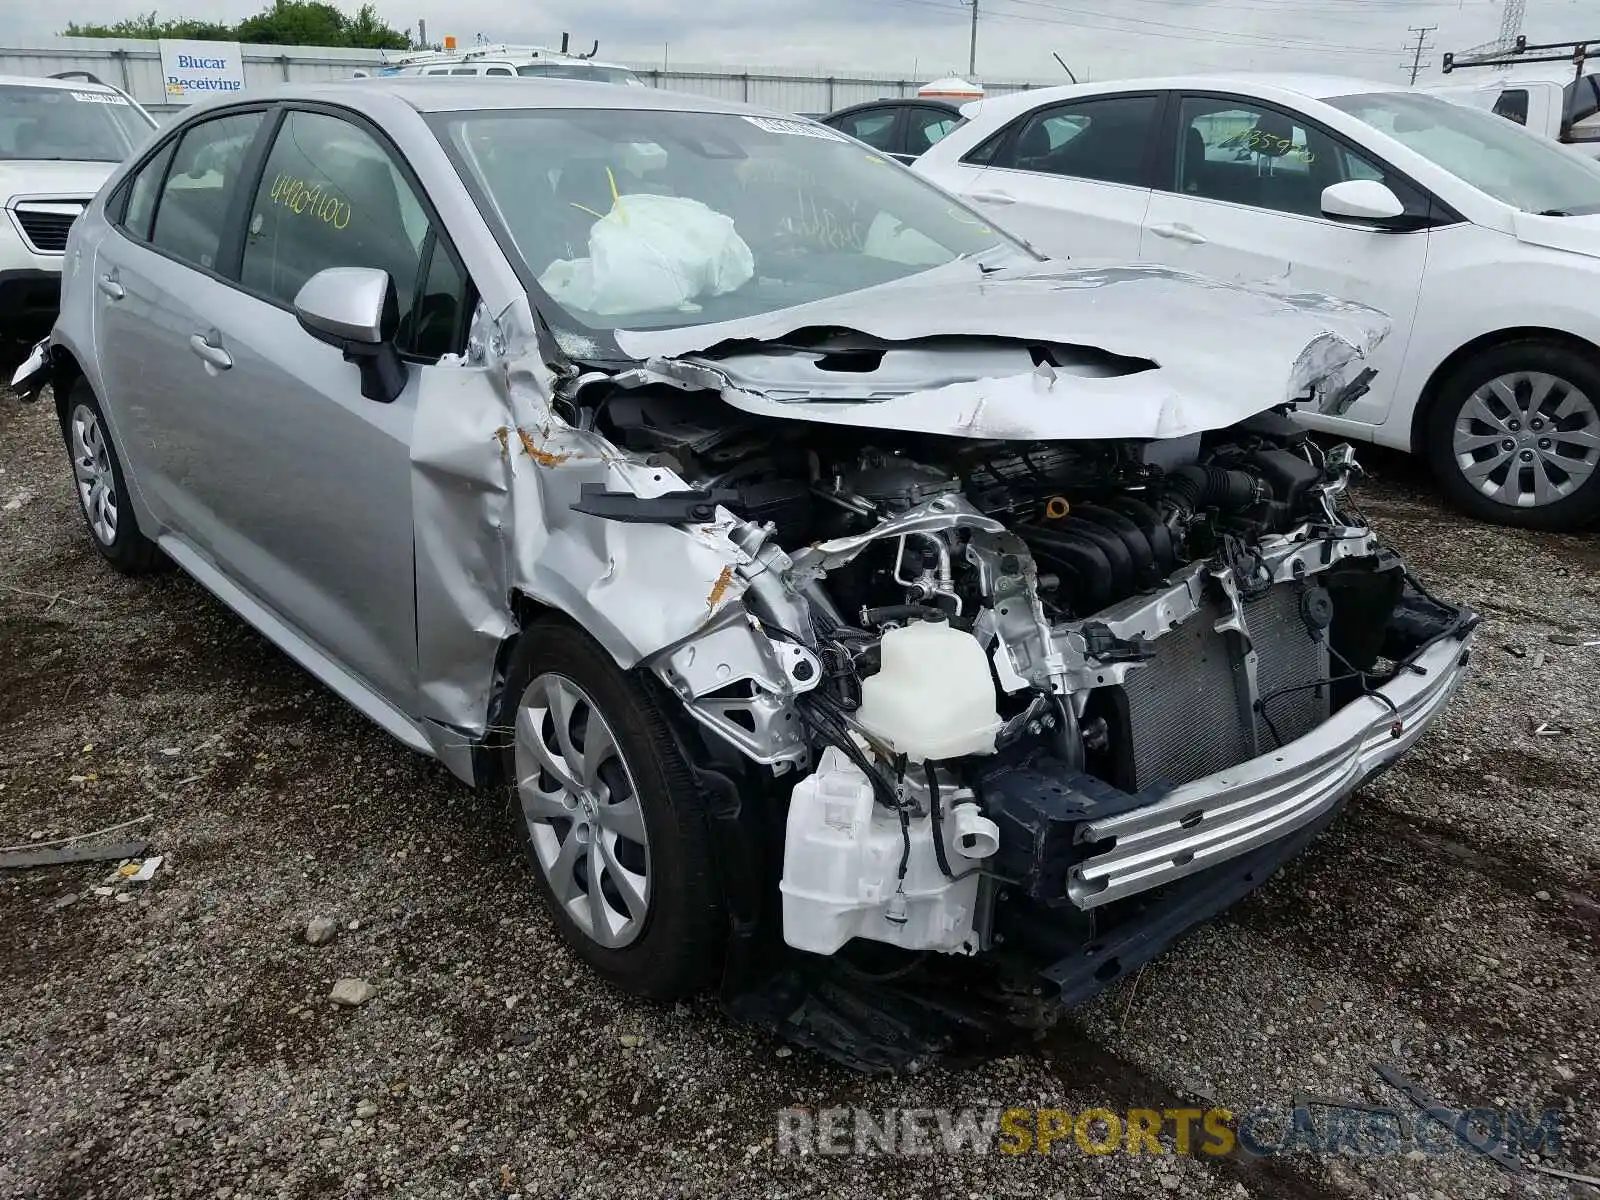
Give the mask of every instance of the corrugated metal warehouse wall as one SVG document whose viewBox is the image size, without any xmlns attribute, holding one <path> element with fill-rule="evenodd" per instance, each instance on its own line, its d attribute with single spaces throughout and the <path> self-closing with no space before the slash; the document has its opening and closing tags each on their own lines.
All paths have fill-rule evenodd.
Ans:
<svg viewBox="0 0 1600 1200">
<path fill-rule="evenodd" d="M 757 104 L 795 113 L 823 113 L 851 104 L 884 96 L 911 95 L 925 80 L 864 77 L 859 75 L 819 76 L 769 68 L 686 65 L 669 69 L 634 65 L 642 79 L 653 86 Z M 149 40 L 60 38 L 48 44 L 0 48 L 0 74 L 48 75 L 70 70 L 89 71 L 106 82 L 122 87 L 152 111 L 169 109 L 163 85 L 157 43 Z M 243 47 L 246 87 L 285 81 L 349 78 L 357 69 L 369 70 L 383 61 L 382 52 L 342 48 L 261 45 Z M 1043 85 L 1036 82 L 987 82 L 987 94 L 997 95 Z"/>
</svg>

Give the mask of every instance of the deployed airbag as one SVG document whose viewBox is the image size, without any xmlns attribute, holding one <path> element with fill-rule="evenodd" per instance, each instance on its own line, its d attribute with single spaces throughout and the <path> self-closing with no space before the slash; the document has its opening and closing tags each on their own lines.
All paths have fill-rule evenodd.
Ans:
<svg viewBox="0 0 1600 1200">
<path fill-rule="evenodd" d="M 562 305 L 606 316 L 686 309 L 702 296 L 721 295 L 739 288 L 753 277 L 754 261 L 751 249 L 735 229 L 732 219 L 691 198 L 651 195 L 616 196 L 611 211 L 596 221 L 589 232 L 589 258 L 554 261 L 540 278 L 540 284 Z"/>
</svg>

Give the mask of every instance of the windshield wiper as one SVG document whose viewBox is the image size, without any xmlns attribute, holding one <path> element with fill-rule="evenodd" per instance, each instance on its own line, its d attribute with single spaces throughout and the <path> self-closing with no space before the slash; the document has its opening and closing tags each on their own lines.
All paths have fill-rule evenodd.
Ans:
<svg viewBox="0 0 1600 1200">
<path fill-rule="evenodd" d="M 1535 215 L 1554 217 L 1570 217 L 1576 215 L 1573 211 L 1564 209 L 1553 208 L 1539 211 Z"/>
</svg>

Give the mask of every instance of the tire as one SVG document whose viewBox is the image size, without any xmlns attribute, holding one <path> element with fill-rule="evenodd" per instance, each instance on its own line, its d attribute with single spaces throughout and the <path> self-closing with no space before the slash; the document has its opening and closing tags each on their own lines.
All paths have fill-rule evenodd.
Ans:
<svg viewBox="0 0 1600 1200">
<path fill-rule="evenodd" d="M 509 734 L 500 751 L 513 825 L 531 865 L 539 889 L 564 940 L 603 977 L 627 993 L 656 1000 L 676 999 L 705 989 L 721 965 L 726 925 L 711 857 L 710 838 L 702 797 L 670 736 L 650 678 L 622 672 L 600 646 L 569 621 L 548 618 L 529 625 L 512 649 L 497 727 Z M 602 738 L 592 771 L 582 765 L 594 737 Z M 566 712 L 569 735 L 564 744 L 555 730 L 557 712 Z M 569 761 L 578 765 L 559 778 L 544 763 L 566 768 Z M 576 783 L 582 795 L 576 799 L 564 783 Z M 642 829 L 644 841 L 627 836 Z"/>
<path fill-rule="evenodd" d="M 1470 358 L 1443 381 L 1426 427 L 1426 451 L 1447 498 L 1467 513 L 1487 521 L 1541 530 L 1572 529 L 1600 517 L 1600 353 L 1587 354 L 1559 343 L 1529 339 L 1494 347 Z M 1563 433 L 1582 440 L 1564 440 Z"/>
<path fill-rule="evenodd" d="M 124 471 L 111 439 L 105 416 L 87 380 L 80 377 L 73 386 L 61 411 L 62 432 L 73 471 L 73 480 L 92 545 L 109 564 L 125 575 L 141 575 L 164 569 L 170 564 L 157 545 L 141 532 L 131 504 Z"/>
</svg>

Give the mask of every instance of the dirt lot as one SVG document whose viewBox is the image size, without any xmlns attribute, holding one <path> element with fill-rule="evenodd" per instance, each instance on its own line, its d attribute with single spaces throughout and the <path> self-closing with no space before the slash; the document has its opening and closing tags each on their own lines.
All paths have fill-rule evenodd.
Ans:
<svg viewBox="0 0 1600 1200">
<path fill-rule="evenodd" d="M 133 581 L 115 576 L 89 548 L 48 403 L 25 407 L 0 394 L 0 844 L 50 839 L 153 813 L 140 830 L 168 860 L 154 881 L 100 897 L 105 864 L 0 872 L 0 1195 L 11 1197 L 412 1195 L 1342 1197 L 1600 1197 L 1580 1184 L 1505 1172 L 1473 1155 L 1324 1159 L 1085 1155 L 1067 1143 L 1054 1156 L 783 1157 L 775 1149 L 777 1110 L 787 1105 L 1153 1107 L 1182 1103 L 1288 1107 L 1296 1091 L 1393 1101 L 1370 1067 L 1391 1060 L 1449 1103 L 1566 1112 L 1560 1168 L 1600 1174 L 1600 899 L 1600 650 L 1552 643 L 1551 634 L 1600 639 L 1600 540 L 1491 530 L 1446 515 L 1409 463 L 1373 455 L 1366 510 L 1436 589 L 1486 613 L 1475 675 L 1447 719 L 1402 766 L 1365 790 L 1330 833 L 1253 898 L 1105 996 L 1031 1051 L 972 1069 L 885 1080 L 858 1077 L 733 1023 L 709 1000 L 661 1009 L 605 989 L 559 944 L 504 830 L 502 807 L 389 741 L 180 573 Z M 325 999 L 341 976 L 369 979 L 376 998 L 350 1011 Z M 315 916 L 338 918 L 338 940 L 312 948 L 300 934 Z"/>
</svg>

